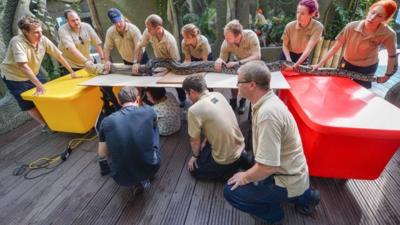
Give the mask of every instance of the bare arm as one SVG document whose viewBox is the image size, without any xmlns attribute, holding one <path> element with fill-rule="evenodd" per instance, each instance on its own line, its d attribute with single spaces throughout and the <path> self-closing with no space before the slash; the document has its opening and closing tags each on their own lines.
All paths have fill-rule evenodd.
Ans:
<svg viewBox="0 0 400 225">
<path fill-rule="evenodd" d="M 290 52 L 287 46 L 283 44 L 282 47 L 282 51 L 287 61 L 293 62 L 292 61 L 292 60 L 290 56 Z"/>
<path fill-rule="evenodd" d="M 335 43 L 335 44 L 327 53 L 314 68 L 314 69 L 318 69 L 319 68 L 323 65 L 324 65 L 326 61 L 334 55 L 343 45 L 343 43 L 338 41 L 338 42 Z"/>
<path fill-rule="evenodd" d="M 96 48 L 96 51 L 99 55 L 101 60 L 104 61 L 105 58 L 102 46 L 100 45 L 102 44 L 97 44 L 95 48 Z"/>
<path fill-rule="evenodd" d="M 17 64 L 19 68 L 28 78 L 36 87 L 36 90 L 35 95 L 42 94 L 43 94 L 45 90 L 42 83 L 40 81 L 37 77 L 33 72 L 31 68 L 30 68 L 26 62 L 22 62 L 24 63 L 17 63 Z"/>
<path fill-rule="evenodd" d="M 72 78 L 76 78 L 77 77 L 75 73 L 72 69 L 70 65 L 65 59 L 62 55 L 59 55 L 57 59 L 57 61 L 59 61 L 69 72 Z"/>
<path fill-rule="evenodd" d="M 257 162 L 256 161 L 255 165 L 248 170 L 244 172 L 239 172 L 229 179 L 228 182 L 229 185 L 233 185 L 231 189 L 232 190 L 236 189 L 239 186 L 245 185 L 252 182 L 255 182 L 263 180 L 278 171 L 278 167 L 273 167 L 261 164 Z"/>
</svg>

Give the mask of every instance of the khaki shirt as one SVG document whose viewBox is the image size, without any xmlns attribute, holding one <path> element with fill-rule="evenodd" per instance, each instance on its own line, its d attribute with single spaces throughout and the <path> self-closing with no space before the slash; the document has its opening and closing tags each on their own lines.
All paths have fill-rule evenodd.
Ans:
<svg viewBox="0 0 400 225">
<path fill-rule="evenodd" d="M 81 60 L 73 55 L 68 49 L 75 46 L 82 54 L 84 56 L 89 59 L 90 55 L 90 45 L 95 46 L 101 44 L 102 42 L 94 30 L 89 24 L 82 22 L 81 24 L 81 28 L 79 33 L 72 31 L 68 23 L 60 27 L 58 31 L 59 36 L 60 40 L 59 47 L 68 63 L 70 64 L 72 68 L 81 68 L 85 67 L 84 62 L 81 62 Z"/>
<path fill-rule="evenodd" d="M 181 43 L 181 45 L 182 51 L 185 56 L 191 56 L 199 59 L 203 59 L 204 54 L 206 56 L 208 56 L 210 52 L 211 54 L 211 48 L 209 44 L 208 40 L 205 36 L 201 35 L 199 35 L 197 39 L 197 44 L 194 48 L 192 45 L 187 45 L 186 46 L 184 38 Z"/>
<path fill-rule="evenodd" d="M 139 43 L 142 35 L 139 29 L 134 25 L 130 23 L 126 22 L 125 29 L 122 34 L 119 33 L 114 24 L 108 29 L 106 35 L 104 48 L 111 51 L 115 46 L 123 60 L 130 62 L 134 62 L 134 51 L 136 47 Z"/>
<path fill-rule="evenodd" d="M 363 33 L 364 24 L 364 20 L 362 21 L 355 21 L 348 24 L 346 26 L 338 35 L 336 38 L 337 41 L 345 44 L 344 59 L 350 63 L 356 66 L 364 67 L 373 65 L 378 62 L 378 54 L 379 48 L 383 45 L 387 50 L 389 55 L 396 55 L 397 41 L 396 33 L 389 26 L 381 24 L 375 32 L 370 34 Z"/>
<path fill-rule="evenodd" d="M 6 56 L 1 65 L 2 76 L 8 80 L 15 81 L 25 81 L 29 80 L 28 76 L 19 68 L 17 63 L 22 63 L 26 62 L 36 76 L 39 72 L 40 66 L 46 52 L 47 53 L 54 58 L 58 58 L 62 53 L 47 37 L 43 36 L 39 42 L 37 47 L 33 46 L 25 37 L 22 33 L 18 35 L 13 37 L 10 42 L 6 54 Z"/>
<path fill-rule="evenodd" d="M 234 54 L 238 60 L 240 60 L 246 58 L 250 56 L 255 52 L 261 52 L 260 47 L 259 41 L 257 35 L 251 30 L 243 30 L 242 34 L 242 38 L 240 42 L 239 46 L 238 46 L 234 44 L 228 44 L 225 39 L 221 46 L 220 53 L 220 57 L 218 58 L 224 59 L 222 60 L 227 61 L 230 53 Z"/>
<path fill-rule="evenodd" d="M 278 167 L 278 173 L 274 175 L 276 185 L 288 189 L 288 197 L 300 196 L 305 190 L 309 188 L 309 178 L 308 169 L 305 156 L 303 150 L 300 136 L 297 125 L 292 115 L 282 101 L 272 91 L 268 91 L 252 108 L 252 112 L 253 152 L 255 157 L 255 161 L 264 165 Z"/>
<path fill-rule="evenodd" d="M 301 27 L 297 21 L 293 21 L 287 24 L 285 28 L 282 36 L 283 44 L 288 47 L 289 51 L 298 54 L 302 54 L 305 49 L 310 41 L 315 41 L 319 40 L 322 34 L 324 27 L 319 21 L 312 19 L 309 24 L 305 27 Z"/>
<path fill-rule="evenodd" d="M 174 59 L 176 62 L 180 61 L 180 56 L 178 48 L 177 43 L 173 35 L 165 29 L 163 29 L 164 33 L 164 34 L 161 40 L 157 40 L 159 39 L 155 36 L 151 36 L 148 32 L 147 29 L 144 30 L 142 39 L 139 45 L 141 48 L 146 47 L 149 42 L 152 44 L 152 49 L 153 47 L 155 57 L 160 58 L 170 59 Z"/>
<path fill-rule="evenodd" d="M 241 132 L 235 115 L 229 104 L 223 95 L 217 92 L 209 92 L 207 91 L 201 95 L 199 100 L 188 109 L 188 132 L 190 137 L 195 138 L 200 138 L 202 133 L 206 137 L 211 146 L 213 159 L 218 163 L 224 165 L 233 163 L 239 158 L 245 146 L 244 142 L 244 138 Z"/>
</svg>

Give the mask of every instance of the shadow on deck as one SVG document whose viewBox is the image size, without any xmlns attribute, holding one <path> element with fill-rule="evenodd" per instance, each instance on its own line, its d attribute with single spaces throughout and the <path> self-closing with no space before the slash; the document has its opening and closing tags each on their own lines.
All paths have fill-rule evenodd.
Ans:
<svg viewBox="0 0 400 225">
<path fill-rule="evenodd" d="M 180 132 L 171 136 L 161 138 L 162 165 L 149 191 L 140 196 L 133 198 L 129 189 L 117 186 L 110 177 L 101 177 L 96 159 L 97 139 L 83 144 L 73 151 L 69 159 L 53 172 L 45 176 L 30 180 L 12 175 L 13 170 L 22 163 L 26 163 L 43 156 L 50 156 L 63 151 L 66 147 L 69 140 L 79 136 L 65 133 L 47 134 L 41 133 L 35 123 L 31 121 L 11 132 L 0 137 L 0 224 L 97 224 L 162 224 L 181 225 L 204 224 L 227 225 L 235 224 L 248 225 L 264 224 L 248 215 L 233 209 L 223 198 L 223 183 L 198 181 L 194 180 L 187 171 L 186 163 L 190 154 L 186 123 Z M 284 224 L 346 225 L 359 224 L 400 224 L 400 151 L 397 151 L 379 178 L 373 181 L 353 180 L 339 180 L 311 177 L 312 186 L 321 190 L 322 200 L 312 217 L 305 217 L 295 212 L 294 207 L 289 205 L 285 206 L 286 217 Z M 246 116 L 238 117 L 245 134 L 249 125 Z M 380 90 L 384 93 L 388 89 L 381 86 L 374 86 L 374 90 Z"/>
</svg>

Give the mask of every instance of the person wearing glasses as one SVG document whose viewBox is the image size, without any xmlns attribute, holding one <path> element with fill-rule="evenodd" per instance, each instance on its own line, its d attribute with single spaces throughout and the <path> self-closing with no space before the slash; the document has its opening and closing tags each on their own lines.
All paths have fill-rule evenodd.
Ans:
<svg viewBox="0 0 400 225">
<path fill-rule="evenodd" d="M 94 59 L 90 55 L 90 47 L 94 46 L 102 61 L 104 61 L 104 56 L 102 46 L 101 47 L 102 41 L 98 36 L 93 28 L 89 24 L 82 22 L 77 12 L 71 9 L 64 10 L 64 16 L 67 21 L 67 23 L 61 26 L 58 31 L 59 36 L 60 40 L 59 47 L 67 61 L 72 67 L 74 71 L 84 68 L 86 66 L 94 64 Z"/>
<path fill-rule="evenodd" d="M 231 20 L 224 28 L 224 35 L 225 39 L 221 45 L 220 54 L 219 58 L 215 61 L 215 70 L 218 72 L 222 70 L 222 64 L 226 64 L 227 68 L 237 65 L 241 65 L 253 60 L 261 60 L 261 53 L 259 41 L 257 36 L 255 32 L 251 30 L 245 29 L 241 25 L 238 20 Z M 231 107 L 235 110 L 237 106 L 237 90 L 231 88 L 231 96 L 230 103 Z M 243 114 L 245 111 L 245 100 L 243 97 L 239 102 L 239 106 L 238 110 L 239 114 Z M 235 55 L 236 61 L 228 62 L 231 54 Z"/>
<path fill-rule="evenodd" d="M 241 66 L 238 71 L 238 84 L 239 95 L 249 100 L 252 105 L 252 129 L 253 151 L 255 162 L 251 168 L 237 173 L 230 178 L 224 188 L 224 197 L 233 207 L 256 216 L 269 224 L 281 224 L 285 215 L 281 205 L 283 203 L 293 203 L 298 212 L 309 216 L 314 210 L 320 199 L 319 191 L 310 188 L 309 173 L 298 128 L 293 116 L 285 105 L 274 93 L 270 87 L 271 73 L 263 61 L 254 61 Z"/>
<path fill-rule="evenodd" d="M 208 92 L 206 82 L 202 75 L 192 75 L 185 78 L 182 86 L 193 104 L 188 110 L 188 134 L 189 132 L 192 155 L 188 162 L 188 168 L 192 176 L 198 179 L 226 179 L 236 172 L 240 167 L 247 168 L 252 163 L 247 160 L 249 158 L 245 150 L 244 138 L 239 127 L 235 114 L 224 96 L 218 92 Z M 203 141 L 200 137 L 204 137 Z"/>
<path fill-rule="evenodd" d="M 17 26 L 23 32 L 11 39 L 4 59 L 0 66 L 1 70 L 1 76 L 10 92 L 15 98 L 21 110 L 26 112 L 41 125 L 43 133 L 49 131 L 43 117 L 37 109 L 32 101 L 23 100 L 20 94 L 32 88 L 36 88 L 35 95 L 40 95 L 45 93 L 45 88 L 43 85 L 46 81 L 45 77 L 40 72 L 40 68 L 43 58 L 46 53 L 58 60 L 68 71 L 71 75 L 72 78 L 77 77 L 68 63 L 64 58 L 61 51 L 46 37 L 42 33 L 41 22 L 36 18 L 30 16 L 26 16 L 19 20 Z"/>
</svg>

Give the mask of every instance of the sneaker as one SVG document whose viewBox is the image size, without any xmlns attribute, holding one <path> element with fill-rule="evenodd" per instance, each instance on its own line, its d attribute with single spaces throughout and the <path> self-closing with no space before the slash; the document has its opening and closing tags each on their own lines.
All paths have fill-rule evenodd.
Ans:
<svg viewBox="0 0 400 225">
<path fill-rule="evenodd" d="M 111 170 L 111 169 L 108 163 L 107 159 L 103 158 L 100 158 L 98 162 L 99 162 L 101 176 L 104 176 L 110 174 Z"/>
<path fill-rule="evenodd" d="M 132 196 L 136 196 L 142 194 L 144 191 L 144 189 L 141 183 L 137 183 L 139 184 L 136 184 L 131 187 L 130 188 L 130 189 Z"/>
<path fill-rule="evenodd" d="M 241 98 L 239 102 L 239 106 L 238 111 L 239 114 L 244 114 L 244 113 L 246 109 L 246 99 L 242 98 Z"/>
<path fill-rule="evenodd" d="M 311 188 L 305 192 L 307 193 L 302 194 L 305 195 L 304 198 L 307 198 L 306 202 L 309 202 L 305 205 L 301 204 L 296 204 L 295 206 L 295 210 L 301 214 L 304 215 L 309 216 L 315 211 L 315 207 L 319 204 L 320 200 L 320 193 L 318 190 L 312 189 Z"/>
<path fill-rule="evenodd" d="M 237 99 L 235 98 L 231 98 L 230 101 L 230 105 L 234 111 L 237 107 Z"/>
</svg>

